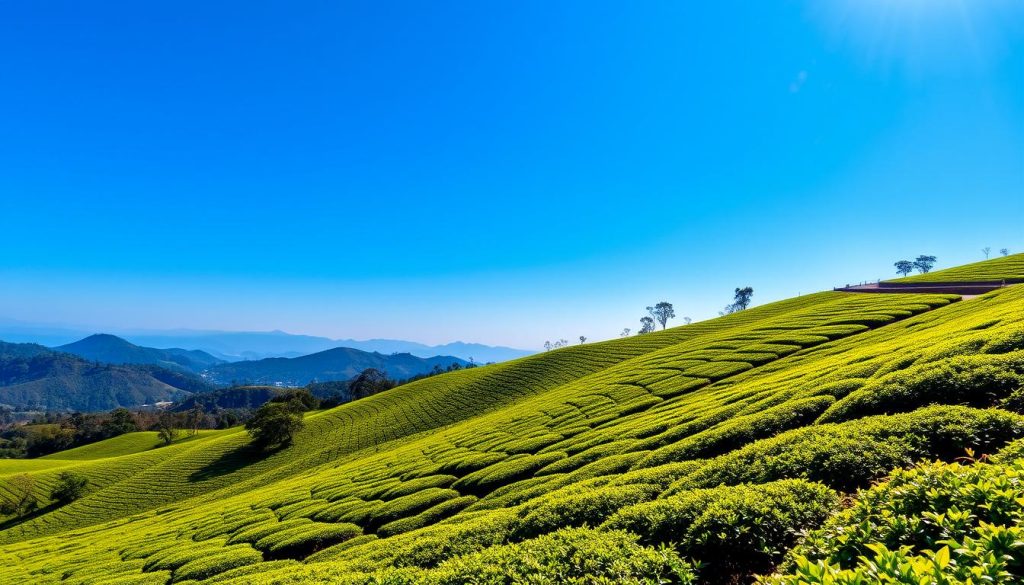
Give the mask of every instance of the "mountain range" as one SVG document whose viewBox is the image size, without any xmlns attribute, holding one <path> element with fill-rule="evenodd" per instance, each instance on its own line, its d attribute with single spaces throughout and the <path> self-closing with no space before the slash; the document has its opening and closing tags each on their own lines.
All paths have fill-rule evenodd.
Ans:
<svg viewBox="0 0 1024 585">
<path fill-rule="evenodd" d="M 100 363 L 67 353 L 55 351 L 36 344 L 16 344 L 0 342 L 0 405 L 17 410 L 56 410 L 93 411 L 108 410 L 123 406 L 137 406 L 159 402 L 179 400 L 193 393 L 212 390 L 212 386 L 196 376 L 148 364 L 118 365 Z"/>
<path fill-rule="evenodd" d="M 88 360 L 114 364 L 146 364 L 155 365 L 173 370 L 181 370 L 198 373 L 225 361 L 200 350 L 187 350 L 178 348 L 160 349 L 138 346 L 116 336 L 108 334 L 94 334 L 78 341 L 53 348 L 58 351 L 73 354 Z"/>
<path fill-rule="evenodd" d="M 405 340 L 383 339 L 357 340 L 293 334 L 280 331 L 252 332 L 177 329 L 173 330 L 107 330 L 137 345 L 148 347 L 169 347 L 203 351 L 218 359 L 229 361 L 275 357 L 298 357 L 338 347 L 344 347 L 385 354 L 406 353 L 425 358 L 441 355 L 448 355 L 481 363 L 505 361 L 536 353 L 528 350 L 458 341 L 440 345 L 429 345 Z M 36 343 L 52 347 L 64 345 L 96 333 L 82 327 L 36 323 L 0 318 L 0 339 L 12 342 Z"/>
</svg>

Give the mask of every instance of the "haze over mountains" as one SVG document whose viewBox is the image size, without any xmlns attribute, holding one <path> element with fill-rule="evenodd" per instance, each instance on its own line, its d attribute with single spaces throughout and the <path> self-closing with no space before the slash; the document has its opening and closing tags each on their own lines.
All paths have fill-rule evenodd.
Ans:
<svg viewBox="0 0 1024 585">
<path fill-rule="evenodd" d="M 255 384 L 285 386 L 302 386 L 314 381 L 348 381 L 367 368 L 377 368 L 393 379 L 405 379 L 455 366 L 462 367 L 470 362 L 451 356 L 418 357 L 407 353 L 386 355 L 349 348 L 335 348 L 295 358 L 274 358 L 226 362 L 199 350 L 161 349 L 139 346 L 113 335 L 98 334 L 51 349 L 37 344 L 0 343 L 0 405 L 15 410 L 72 410 L 85 411 L 108 410 L 119 407 L 133 407 L 167 401 L 178 402 L 196 393 L 209 392 L 220 386 L 239 384 Z"/>
<path fill-rule="evenodd" d="M 112 333 L 137 345 L 155 348 L 183 348 L 187 350 L 201 350 L 216 358 L 227 361 L 273 357 L 297 357 L 339 347 L 346 347 L 369 352 L 392 353 L 407 353 L 424 358 L 447 355 L 481 363 L 505 361 L 536 353 L 528 350 L 458 341 L 441 345 L 429 345 L 405 340 L 377 339 L 364 340 L 340 339 L 288 333 L 280 331 L 260 332 L 242 332 L 180 329 L 176 330 L 123 330 L 109 329 L 107 333 Z M 0 339 L 10 342 L 33 343 L 54 347 L 71 343 L 97 333 L 81 327 L 29 322 L 0 318 Z"/>
</svg>

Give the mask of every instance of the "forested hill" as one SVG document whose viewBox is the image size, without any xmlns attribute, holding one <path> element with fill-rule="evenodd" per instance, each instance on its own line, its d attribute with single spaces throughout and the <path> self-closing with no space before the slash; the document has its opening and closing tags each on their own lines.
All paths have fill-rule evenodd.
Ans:
<svg viewBox="0 0 1024 585">
<path fill-rule="evenodd" d="M 113 364 L 143 364 L 154 365 L 170 369 L 198 373 L 223 361 L 203 351 L 197 350 L 187 350 L 178 348 L 162 349 L 138 346 L 116 336 L 107 334 L 94 334 L 78 341 L 53 348 L 58 351 L 73 354 L 88 360 Z"/>
<path fill-rule="evenodd" d="M 420 358 L 407 353 L 386 355 L 375 352 L 366 352 L 350 348 L 336 348 L 300 357 L 292 358 L 267 358 L 259 360 L 224 363 L 211 368 L 204 374 L 210 381 L 220 385 L 237 383 L 252 384 L 279 384 L 287 386 L 303 386 L 313 381 L 334 381 L 351 379 L 367 368 L 374 368 L 382 371 L 395 379 L 404 379 L 429 373 L 437 368 L 444 371 L 454 364 L 463 367 L 470 362 L 449 356 L 440 356 L 428 358 Z"/>
<path fill-rule="evenodd" d="M 0 404 L 13 410 L 104 411 L 119 407 L 129 407 L 158 402 L 179 400 L 193 392 L 210 390 L 210 386 L 197 377 L 149 365 L 112 365 L 90 361 L 74 355 L 54 351 L 35 344 L 13 344 L 0 342 Z"/>
</svg>

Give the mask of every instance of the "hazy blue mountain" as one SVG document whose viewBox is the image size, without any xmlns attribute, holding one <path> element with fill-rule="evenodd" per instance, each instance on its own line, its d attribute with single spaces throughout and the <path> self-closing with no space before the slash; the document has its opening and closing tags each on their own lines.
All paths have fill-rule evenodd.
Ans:
<svg viewBox="0 0 1024 585">
<path fill-rule="evenodd" d="M 198 373 L 224 361 L 200 350 L 187 350 L 178 348 L 160 349 L 139 346 L 119 337 L 108 334 L 94 334 L 75 342 L 53 348 L 59 351 L 72 354 L 89 360 L 113 364 L 146 364 L 155 365 L 174 370 L 183 370 Z"/>
<path fill-rule="evenodd" d="M 99 363 L 73 355 L 52 350 L 36 344 L 16 344 L 0 342 L 0 404 L 15 410 L 55 410 L 104 411 L 123 406 L 131 407 L 163 401 L 176 401 L 188 397 L 192 392 L 209 391 L 212 387 L 194 375 L 173 371 L 153 365 L 115 365 Z"/>
<path fill-rule="evenodd" d="M 248 384 L 302 386 L 312 381 L 330 381 L 351 379 L 365 369 L 374 368 L 387 372 L 391 378 L 402 379 L 429 372 L 437 365 L 443 369 L 454 363 L 464 366 L 469 362 L 452 356 L 418 357 L 407 353 L 387 355 L 362 351 L 357 349 L 340 347 L 295 358 L 267 358 L 259 360 L 224 363 L 209 369 L 204 375 L 210 381 L 217 384 Z"/>
<path fill-rule="evenodd" d="M 138 346 L 153 348 L 184 348 L 190 350 L 201 350 L 225 361 L 251 360 L 272 357 L 296 357 L 339 347 L 348 347 L 370 352 L 376 351 L 384 354 L 406 353 L 425 358 L 440 355 L 449 355 L 479 363 L 505 361 L 535 353 L 527 350 L 458 341 L 442 345 L 430 345 L 402 340 L 384 339 L 354 340 L 285 333 L 281 331 L 257 332 L 238 332 L 207 330 L 107 330 Z M 82 327 L 32 323 L 0 318 L 0 339 L 19 342 L 33 342 L 51 347 L 63 345 L 79 340 L 95 332 Z"/>
<path fill-rule="evenodd" d="M 530 351 L 500 346 L 490 346 L 481 344 L 458 342 L 434 346 L 402 340 L 377 339 L 365 340 L 339 339 L 286 333 L 281 331 L 261 332 L 182 331 L 126 333 L 125 338 L 137 344 L 153 347 L 175 346 L 202 349 L 224 360 L 257 359 L 269 357 L 296 357 L 339 347 L 347 347 L 368 352 L 393 353 L 408 353 L 418 357 L 427 358 L 440 355 L 450 355 L 467 361 L 471 358 L 478 363 L 505 361 L 535 353 Z"/>
</svg>

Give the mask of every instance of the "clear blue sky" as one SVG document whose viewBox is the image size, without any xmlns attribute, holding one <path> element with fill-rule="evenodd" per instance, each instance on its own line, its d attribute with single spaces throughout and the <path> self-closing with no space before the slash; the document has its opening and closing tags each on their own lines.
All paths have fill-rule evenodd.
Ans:
<svg viewBox="0 0 1024 585">
<path fill-rule="evenodd" d="M 636 325 L 645 305 L 666 299 L 695 320 L 714 316 L 737 286 L 752 285 L 759 303 L 891 274 L 892 261 L 928 252 L 947 265 L 981 259 L 981 246 L 1024 248 L 1024 4 L 1009 1 L 865 0 L 794 2 L 185 2 L 139 2 L 0 2 L 0 317 L 114 328 L 276 329 L 341 337 L 394 337 L 430 342 L 462 340 L 536 348 L 546 339 L 607 338 Z"/>
</svg>

